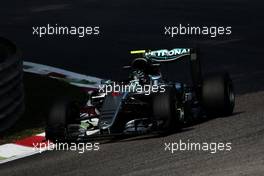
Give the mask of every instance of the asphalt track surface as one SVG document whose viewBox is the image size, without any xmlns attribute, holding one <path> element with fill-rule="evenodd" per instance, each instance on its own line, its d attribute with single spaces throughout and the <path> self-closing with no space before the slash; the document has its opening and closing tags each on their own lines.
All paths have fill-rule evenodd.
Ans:
<svg viewBox="0 0 264 176">
<path fill-rule="evenodd" d="M 224 0 L 220 1 L 199 0 L 175 1 L 170 0 L 162 1 L 125 1 L 105 2 L 97 0 L 89 1 L 82 0 L 74 1 L 57 1 L 9 1 L 0 6 L 0 34 L 16 42 L 22 50 L 25 58 L 30 61 L 66 68 L 74 71 L 105 78 L 120 78 L 120 66 L 129 62 L 128 50 L 132 49 L 153 48 L 172 48 L 176 46 L 196 46 L 200 47 L 204 71 L 211 71 L 227 70 L 231 73 L 237 93 L 237 102 L 234 115 L 229 117 L 213 119 L 190 127 L 178 133 L 163 137 L 115 142 L 101 145 L 100 151 L 86 152 L 82 155 L 75 152 L 64 151 L 48 152 L 5 164 L 0 166 L 0 175 L 155 175 L 251 175 L 264 175 L 264 115 L 263 111 L 264 103 L 264 76 L 263 23 L 264 15 L 262 2 L 257 0 L 231 1 Z M 100 25 L 102 33 L 100 37 L 77 39 L 73 37 L 52 37 L 40 39 L 32 35 L 32 26 L 43 25 L 49 23 L 54 23 L 82 25 Z M 182 36 L 173 39 L 163 35 L 164 31 L 163 27 L 167 25 L 176 25 L 180 23 L 185 24 L 216 26 L 227 25 L 232 26 L 232 35 L 230 36 L 216 38 L 191 36 Z M 189 151 L 170 153 L 164 150 L 164 142 L 178 142 L 181 138 L 182 142 L 189 140 L 197 142 L 232 142 L 232 150 L 213 154 L 206 152 Z M 182 78 L 182 66 L 173 65 L 173 69 L 167 71 L 173 79 Z"/>
</svg>

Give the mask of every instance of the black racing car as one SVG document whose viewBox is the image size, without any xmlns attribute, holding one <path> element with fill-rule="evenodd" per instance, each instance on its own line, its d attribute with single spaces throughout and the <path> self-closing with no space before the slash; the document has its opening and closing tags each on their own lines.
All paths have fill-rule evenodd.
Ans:
<svg viewBox="0 0 264 176">
<path fill-rule="evenodd" d="M 98 89 L 90 90 L 86 103 L 82 106 L 78 102 L 66 100 L 61 100 L 55 104 L 51 110 L 47 121 L 46 134 L 47 139 L 53 141 L 81 140 L 92 138 L 92 136 L 102 136 L 109 135 L 111 136 L 129 134 L 137 135 L 155 132 L 162 133 L 170 133 L 180 128 L 196 119 L 207 117 L 227 116 L 232 114 L 235 103 L 235 99 L 232 82 L 228 73 L 220 73 L 202 77 L 201 71 L 200 62 L 194 49 L 188 48 L 176 48 L 171 50 L 163 50 L 147 51 L 143 50 L 131 52 L 135 57 L 130 65 L 123 68 L 130 70 L 130 74 L 127 80 L 117 82 L 109 81 L 104 81 Z M 165 81 L 162 76 L 159 66 L 165 62 L 171 62 L 176 61 L 181 58 L 189 58 L 191 68 L 192 84 L 188 85 L 183 83 Z"/>
</svg>

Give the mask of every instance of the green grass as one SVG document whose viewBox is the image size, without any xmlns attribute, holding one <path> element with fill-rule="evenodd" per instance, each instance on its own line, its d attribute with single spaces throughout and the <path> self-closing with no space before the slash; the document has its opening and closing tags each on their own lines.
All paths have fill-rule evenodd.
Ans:
<svg viewBox="0 0 264 176">
<path fill-rule="evenodd" d="M 7 159 L 5 158 L 0 156 L 0 160 Z"/>
<path fill-rule="evenodd" d="M 52 103 L 61 97 L 65 97 L 66 96 L 73 99 L 79 100 L 84 98 L 85 94 L 80 91 L 80 88 L 75 87 L 64 82 L 42 76 L 31 74 L 26 73 L 24 76 L 24 83 L 25 95 L 26 109 L 23 115 L 17 122 L 14 126 L 5 132 L 0 134 L 0 144 L 10 142 L 29 136 L 39 133 L 43 132 L 45 127 L 45 120 Z"/>
</svg>

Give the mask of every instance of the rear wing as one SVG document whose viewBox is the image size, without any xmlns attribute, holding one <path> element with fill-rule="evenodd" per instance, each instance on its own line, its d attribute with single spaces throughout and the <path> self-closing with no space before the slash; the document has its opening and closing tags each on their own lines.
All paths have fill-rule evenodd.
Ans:
<svg viewBox="0 0 264 176">
<path fill-rule="evenodd" d="M 185 56 L 189 56 L 193 54 L 195 54 L 195 50 L 191 48 L 176 48 L 169 50 L 165 49 L 155 50 L 139 50 L 131 51 L 130 53 L 134 55 L 137 55 L 138 57 L 142 57 L 147 59 L 153 62 L 169 62 L 177 60 Z"/>
<path fill-rule="evenodd" d="M 198 53 L 197 49 L 193 48 L 176 48 L 169 50 L 165 49 L 155 50 L 139 50 L 131 51 L 130 53 L 134 55 L 138 55 L 135 57 L 142 57 L 154 63 L 163 63 L 175 61 L 179 60 L 179 59 L 184 57 L 188 57 L 190 62 L 190 68 L 193 85 L 195 89 L 198 96 L 200 96 L 200 89 L 202 80 L 202 76 L 200 60 L 198 57 Z"/>
</svg>

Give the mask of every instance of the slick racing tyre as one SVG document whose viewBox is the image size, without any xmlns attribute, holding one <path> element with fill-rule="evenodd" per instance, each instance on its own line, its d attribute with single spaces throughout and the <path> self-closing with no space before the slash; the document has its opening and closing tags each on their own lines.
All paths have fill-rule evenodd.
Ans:
<svg viewBox="0 0 264 176">
<path fill-rule="evenodd" d="M 24 95 L 23 84 L 22 75 L 23 77 L 22 62 L 19 52 L 15 45 L 10 41 L 0 37 L 0 133 L 12 126 L 24 112 Z"/>
<path fill-rule="evenodd" d="M 76 122 L 74 121 L 80 117 L 80 113 L 79 106 L 75 102 L 64 99 L 63 99 L 61 100 L 60 100 L 55 103 L 54 104 L 50 110 L 47 120 L 47 125 L 45 131 L 46 135 L 46 139 L 51 141 L 53 142 L 57 142 L 70 140 L 70 132 L 67 125 L 72 124 Z M 76 130 L 78 131 L 78 126 L 76 126 L 77 128 Z"/>
<path fill-rule="evenodd" d="M 176 94 L 174 89 L 172 88 L 167 88 L 165 92 L 163 93 L 158 93 L 154 95 L 153 96 L 153 117 L 156 122 L 159 123 L 159 121 L 162 121 L 161 125 L 158 124 L 158 130 L 160 130 L 166 133 L 166 132 L 170 132 L 174 130 L 175 130 L 176 126 L 177 119 L 176 114 L 176 109 L 175 105 L 176 101 Z"/>
<path fill-rule="evenodd" d="M 224 73 L 222 74 L 216 74 L 208 76 L 203 80 L 202 89 L 202 102 L 203 106 L 205 109 L 206 113 L 210 116 L 227 116 L 232 114 L 233 112 L 234 107 L 235 103 L 235 95 L 234 93 L 232 81 L 228 73 Z"/>
</svg>

